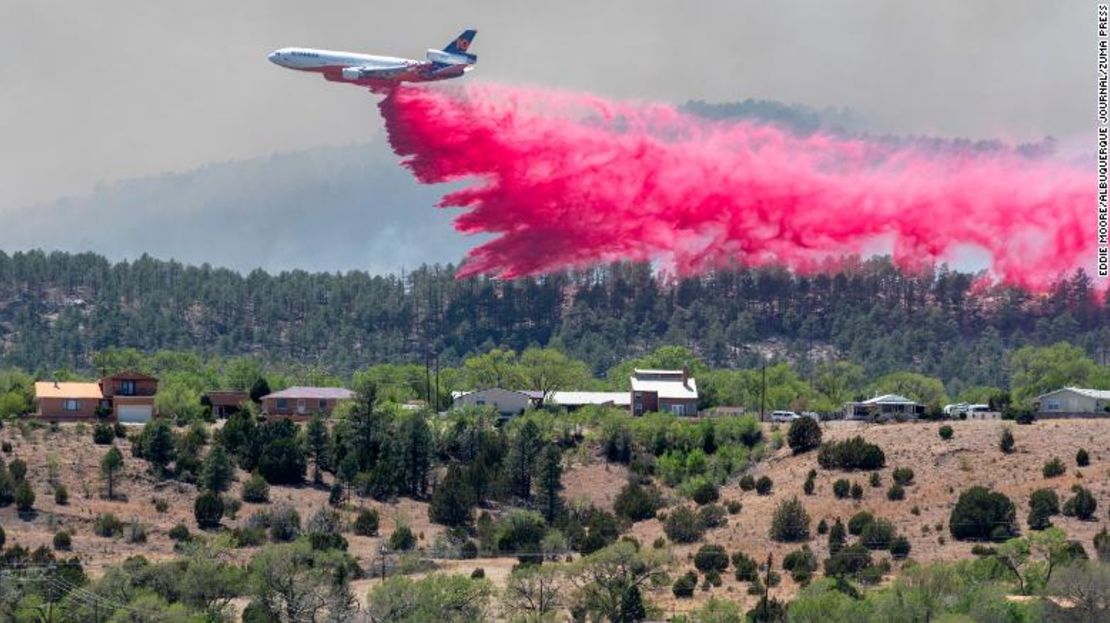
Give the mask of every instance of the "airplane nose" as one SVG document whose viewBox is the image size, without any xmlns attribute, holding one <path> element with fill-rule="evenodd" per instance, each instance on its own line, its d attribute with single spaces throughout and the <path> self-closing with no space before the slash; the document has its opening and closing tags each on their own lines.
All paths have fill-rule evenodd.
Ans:
<svg viewBox="0 0 1110 623">
<path fill-rule="evenodd" d="M 270 53 L 268 56 L 268 60 L 276 64 L 278 63 L 280 57 L 279 53 L 275 51 L 275 52 Z"/>
</svg>

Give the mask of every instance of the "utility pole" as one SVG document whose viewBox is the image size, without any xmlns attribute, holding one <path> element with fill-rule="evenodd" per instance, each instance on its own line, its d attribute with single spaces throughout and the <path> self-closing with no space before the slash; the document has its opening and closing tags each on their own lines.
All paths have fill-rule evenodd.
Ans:
<svg viewBox="0 0 1110 623">
<path fill-rule="evenodd" d="M 767 561 L 767 567 L 765 575 L 764 588 L 764 592 L 762 600 L 761 613 L 763 617 L 768 617 L 768 604 L 770 585 L 770 579 L 772 570 L 773 558 L 773 554 L 769 553 Z"/>
<path fill-rule="evenodd" d="M 766 399 L 766 363 L 763 363 L 761 371 L 762 376 L 761 393 L 760 420 L 761 422 L 766 421 L 765 415 Z"/>
</svg>

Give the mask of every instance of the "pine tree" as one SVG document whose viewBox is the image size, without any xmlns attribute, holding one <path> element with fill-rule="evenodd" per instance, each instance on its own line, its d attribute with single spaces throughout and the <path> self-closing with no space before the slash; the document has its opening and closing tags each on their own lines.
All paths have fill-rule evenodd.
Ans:
<svg viewBox="0 0 1110 623">
<path fill-rule="evenodd" d="M 846 542 L 847 538 L 847 532 L 844 525 L 838 516 L 829 531 L 828 536 L 828 548 L 830 556 L 834 556 L 842 549 Z"/>
<path fill-rule="evenodd" d="M 151 465 L 152 470 L 160 477 L 164 477 L 167 471 L 167 467 L 174 459 L 176 454 L 174 437 L 167 421 L 161 418 L 156 418 L 144 427 L 142 444 L 143 456 Z"/>
<path fill-rule="evenodd" d="M 563 488 L 561 480 L 562 473 L 561 450 L 555 444 L 547 444 L 540 457 L 537 477 L 538 501 L 539 509 L 549 523 L 553 523 L 561 513 L 563 504 L 560 492 Z"/>
<path fill-rule="evenodd" d="M 535 474 L 538 455 L 542 448 L 542 441 L 539 429 L 534 420 L 528 419 L 518 430 L 510 448 L 506 463 L 507 470 L 507 478 L 510 494 L 527 501 L 532 498 L 532 480 Z"/>
<path fill-rule="evenodd" d="M 326 425 L 321 414 L 315 413 L 306 426 L 305 435 L 308 454 L 313 459 L 313 480 L 318 483 L 322 481 L 321 470 L 327 468 L 329 464 L 329 440 Z"/>
<path fill-rule="evenodd" d="M 444 479 L 432 493 L 428 510 L 430 521 L 452 527 L 464 526 L 470 523 L 471 517 L 471 512 L 476 502 L 473 494 L 459 466 L 453 463 L 449 468 Z"/>
<path fill-rule="evenodd" d="M 212 448 L 203 463 L 200 482 L 202 488 L 219 493 L 227 490 L 233 477 L 233 467 L 225 449 L 222 444 L 216 443 Z"/>
<path fill-rule="evenodd" d="M 101 463 L 101 472 L 105 478 L 107 487 L 107 495 L 108 499 L 113 499 L 114 495 L 114 479 L 116 474 L 122 469 L 124 462 L 122 454 L 117 447 L 113 445 L 106 453 L 103 457 Z"/>
</svg>

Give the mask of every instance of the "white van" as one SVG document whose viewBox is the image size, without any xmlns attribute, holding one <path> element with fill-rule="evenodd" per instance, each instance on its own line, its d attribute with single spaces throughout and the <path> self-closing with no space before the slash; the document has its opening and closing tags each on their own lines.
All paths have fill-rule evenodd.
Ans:
<svg viewBox="0 0 1110 623">
<path fill-rule="evenodd" d="M 785 422 L 791 422 L 800 418 L 800 416 L 794 411 L 776 410 L 771 413 L 771 421 L 780 423 Z"/>
</svg>

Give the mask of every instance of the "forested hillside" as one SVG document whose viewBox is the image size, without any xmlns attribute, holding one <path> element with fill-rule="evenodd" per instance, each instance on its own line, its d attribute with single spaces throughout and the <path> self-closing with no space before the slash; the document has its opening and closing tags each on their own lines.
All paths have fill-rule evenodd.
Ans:
<svg viewBox="0 0 1110 623">
<path fill-rule="evenodd" d="M 1110 356 L 1110 313 L 1094 293 L 1091 280 L 1082 273 L 1060 283 L 1052 294 L 1038 297 L 1007 289 L 974 290 L 974 276 L 943 270 L 907 276 L 882 258 L 856 262 L 834 275 L 795 276 L 775 269 L 737 269 L 673 281 L 657 278 L 647 265 L 615 265 L 587 272 L 505 282 L 484 279 L 456 280 L 452 267 L 427 267 L 401 275 L 280 273 L 240 273 L 146 258 L 114 265 L 96 254 L 33 253 L 0 254 L 0 363 L 36 370 L 59 368 L 89 370 L 91 353 L 113 347 L 192 350 L 221 355 L 252 354 L 272 362 L 318 365 L 341 374 L 375 363 L 422 361 L 426 351 L 438 354 L 443 365 L 456 365 L 463 357 L 499 346 L 519 351 L 531 345 L 554 345 L 587 362 L 597 374 L 663 344 L 686 345 L 713 367 L 750 367 L 768 359 L 791 361 L 804 376 L 819 359 L 846 359 L 862 365 L 870 376 L 896 370 L 913 370 L 942 378 L 951 390 L 970 385 L 1008 386 L 1005 353 L 1021 346 L 1072 342 L 1101 364 Z"/>
</svg>

